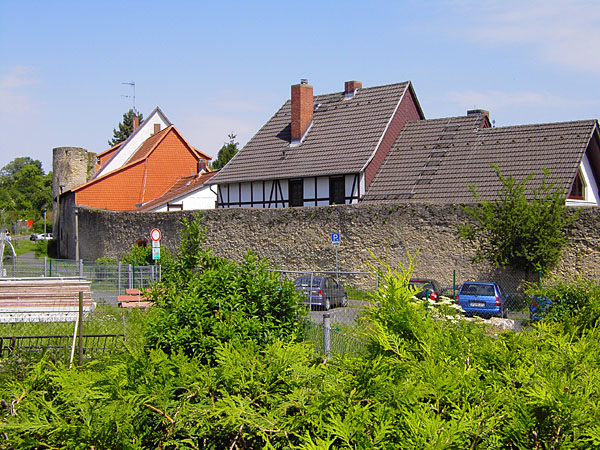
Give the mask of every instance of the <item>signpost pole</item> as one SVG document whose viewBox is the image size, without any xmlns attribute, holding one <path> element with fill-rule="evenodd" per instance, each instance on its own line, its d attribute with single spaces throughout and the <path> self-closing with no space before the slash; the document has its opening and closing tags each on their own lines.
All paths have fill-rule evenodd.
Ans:
<svg viewBox="0 0 600 450">
<path fill-rule="evenodd" d="M 341 243 L 341 233 L 339 232 L 333 232 L 335 233 L 331 233 L 331 240 L 332 244 L 335 248 L 336 268 L 336 279 L 339 279 L 339 264 L 338 253 L 338 249 Z"/>
</svg>

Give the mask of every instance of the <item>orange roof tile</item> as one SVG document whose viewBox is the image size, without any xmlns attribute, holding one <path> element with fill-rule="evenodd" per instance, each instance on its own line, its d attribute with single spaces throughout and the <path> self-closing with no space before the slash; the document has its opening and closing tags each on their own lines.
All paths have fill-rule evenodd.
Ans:
<svg viewBox="0 0 600 450">
<path fill-rule="evenodd" d="M 198 160 L 210 158 L 189 145 L 173 125 L 147 139 L 127 162 L 121 167 L 92 180 L 71 190 L 76 194 L 76 203 L 105 209 L 134 210 L 137 204 L 144 203 L 164 194 L 179 178 L 195 175 L 198 167 Z"/>
<path fill-rule="evenodd" d="M 178 197 L 201 187 L 219 171 L 215 171 L 213 172 L 206 172 L 199 175 L 183 177 L 177 180 L 164 194 L 157 198 L 138 207 L 137 210 L 142 211 L 146 211 L 158 206 Z"/>
</svg>

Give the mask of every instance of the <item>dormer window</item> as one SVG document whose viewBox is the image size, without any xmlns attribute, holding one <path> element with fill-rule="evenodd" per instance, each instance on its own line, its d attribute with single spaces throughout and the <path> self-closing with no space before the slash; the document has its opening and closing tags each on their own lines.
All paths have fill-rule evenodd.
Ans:
<svg viewBox="0 0 600 450">
<path fill-rule="evenodd" d="M 577 174 L 574 181 L 568 198 L 576 200 L 585 200 L 585 182 L 580 170 L 578 170 Z"/>
</svg>

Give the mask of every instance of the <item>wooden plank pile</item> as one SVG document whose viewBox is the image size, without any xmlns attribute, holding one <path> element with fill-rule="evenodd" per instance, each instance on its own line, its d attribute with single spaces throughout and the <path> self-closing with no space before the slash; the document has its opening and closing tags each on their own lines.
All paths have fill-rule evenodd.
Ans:
<svg viewBox="0 0 600 450">
<path fill-rule="evenodd" d="M 74 321 L 78 315 L 79 307 L 79 292 L 82 292 L 84 315 L 96 308 L 91 295 L 91 282 L 78 278 L 45 278 L 0 278 L 0 323 L 28 322 L 41 321 Z"/>
</svg>

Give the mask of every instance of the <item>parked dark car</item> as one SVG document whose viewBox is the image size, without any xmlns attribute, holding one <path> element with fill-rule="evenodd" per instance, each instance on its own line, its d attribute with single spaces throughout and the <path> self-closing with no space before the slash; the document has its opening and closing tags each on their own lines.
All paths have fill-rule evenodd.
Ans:
<svg viewBox="0 0 600 450">
<path fill-rule="evenodd" d="M 329 310 L 332 306 L 347 306 L 348 302 L 347 294 L 344 287 L 331 277 L 327 276 L 301 276 L 294 281 L 295 287 L 298 291 L 303 292 L 305 298 L 302 303 L 311 307 L 315 306 L 320 307 L 325 310 Z"/>
<path fill-rule="evenodd" d="M 436 280 L 430 279 L 418 279 L 410 279 L 409 286 L 416 287 L 419 291 L 414 296 L 420 299 L 424 299 L 427 297 L 431 300 L 437 301 L 441 295 L 441 291 L 440 284 Z"/>
<path fill-rule="evenodd" d="M 502 317 L 506 317 L 507 311 L 507 306 L 506 297 L 499 285 L 494 282 L 464 282 L 456 296 L 456 302 L 464 311 L 466 315 L 475 315 L 483 317 L 497 316 Z"/>
</svg>

